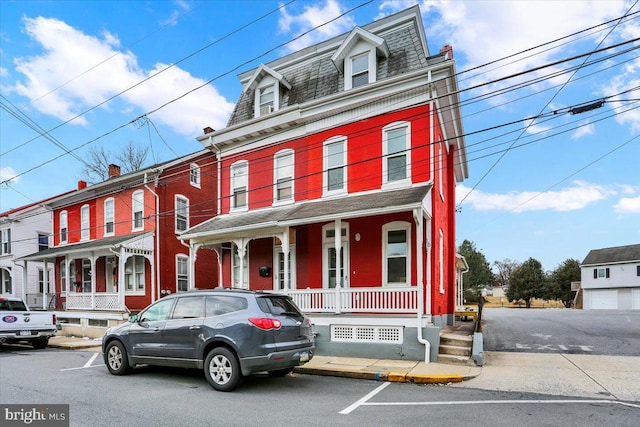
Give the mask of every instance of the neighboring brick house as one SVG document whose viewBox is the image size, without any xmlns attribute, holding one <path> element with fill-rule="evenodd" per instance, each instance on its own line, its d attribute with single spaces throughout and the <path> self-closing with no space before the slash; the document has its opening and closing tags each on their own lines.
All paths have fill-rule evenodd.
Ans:
<svg viewBox="0 0 640 427">
<path fill-rule="evenodd" d="M 42 205 L 53 198 L 49 198 L 0 213 L 0 294 L 14 296 L 22 298 L 34 309 L 45 309 L 50 307 L 52 299 L 47 299 L 44 295 L 53 293 L 53 287 L 45 292 L 47 285 L 52 282 L 53 274 L 52 266 L 46 270 L 43 263 L 31 263 L 27 266 L 19 259 L 23 256 L 48 249 L 51 232 L 52 216 L 51 212 Z"/>
<path fill-rule="evenodd" d="M 187 290 L 192 279 L 204 288 L 217 286 L 217 261 L 214 251 L 201 251 L 197 263 L 189 263 L 189 250 L 178 238 L 179 233 L 209 217 L 217 211 L 217 166 L 215 156 L 207 149 L 131 173 L 120 175 L 120 166 L 110 165 L 109 180 L 90 186 L 80 180 L 77 191 L 51 200 L 44 204 L 53 214 L 53 236 L 51 248 L 21 258 L 26 263 L 39 262 L 54 269 L 56 308 L 68 312 L 60 317 L 74 317 L 73 312 L 93 312 L 88 318 L 98 318 L 97 313 L 122 313 L 139 310 L 166 294 Z"/>
<path fill-rule="evenodd" d="M 238 75 L 244 88 L 226 129 L 208 129 L 197 139 L 219 157 L 219 214 L 183 233 L 181 238 L 190 245 L 192 259 L 204 248 L 213 248 L 218 254 L 220 284 L 259 290 L 276 290 L 288 293 L 313 320 L 319 353 L 436 360 L 441 326 L 453 323 L 456 304 L 455 185 L 466 178 L 468 174 L 454 63 L 449 45 L 434 56 L 429 55 L 419 8 L 413 7 Z"/>
<path fill-rule="evenodd" d="M 591 250 L 581 265 L 581 290 L 583 294 L 583 309 L 636 310 L 640 310 L 640 244 Z"/>
</svg>

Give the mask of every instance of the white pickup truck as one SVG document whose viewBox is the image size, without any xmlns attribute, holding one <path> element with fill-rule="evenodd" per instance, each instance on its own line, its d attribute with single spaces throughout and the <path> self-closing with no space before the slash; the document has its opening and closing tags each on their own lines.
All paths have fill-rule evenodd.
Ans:
<svg viewBox="0 0 640 427">
<path fill-rule="evenodd" d="M 57 331 L 57 323 L 55 314 L 48 312 L 31 312 L 26 304 L 20 298 L 0 296 L 0 344 L 5 343 L 12 343 L 27 342 L 37 349 L 44 349 L 48 344 L 49 338 L 55 335 Z"/>
</svg>

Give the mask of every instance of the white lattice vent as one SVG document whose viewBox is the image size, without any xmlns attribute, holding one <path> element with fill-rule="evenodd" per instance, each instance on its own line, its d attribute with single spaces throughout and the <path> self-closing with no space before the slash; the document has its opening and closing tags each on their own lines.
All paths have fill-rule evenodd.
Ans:
<svg viewBox="0 0 640 427">
<path fill-rule="evenodd" d="M 403 340 L 402 327 L 363 326 L 353 326 L 333 325 L 331 328 L 331 340 L 345 342 L 364 342 L 385 343 L 402 344 Z"/>
</svg>

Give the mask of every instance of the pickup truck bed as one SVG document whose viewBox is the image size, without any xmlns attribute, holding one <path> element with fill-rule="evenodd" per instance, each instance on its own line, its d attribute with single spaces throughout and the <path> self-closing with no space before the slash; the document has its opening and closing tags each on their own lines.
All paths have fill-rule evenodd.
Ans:
<svg viewBox="0 0 640 427">
<path fill-rule="evenodd" d="M 27 342 L 37 349 L 41 349 L 47 346 L 49 338 L 55 335 L 57 331 L 57 323 L 55 314 L 46 312 L 31 312 L 28 307 L 21 299 L 12 297 L 0 297 L 0 344 L 5 343 L 14 343 Z"/>
</svg>

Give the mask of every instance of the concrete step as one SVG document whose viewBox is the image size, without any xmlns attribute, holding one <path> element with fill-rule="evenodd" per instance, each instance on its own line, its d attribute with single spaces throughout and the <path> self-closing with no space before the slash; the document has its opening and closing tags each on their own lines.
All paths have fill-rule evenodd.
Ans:
<svg viewBox="0 0 640 427">
<path fill-rule="evenodd" d="M 444 345 L 441 344 L 439 348 L 439 354 L 451 355 L 462 356 L 467 357 L 467 358 L 471 356 L 471 347 L 464 346 Z"/>
<path fill-rule="evenodd" d="M 455 365 L 464 365 L 475 366 L 471 358 L 463 356 L 444 354 L 439 354 L 438 357 L 437 362 L 440 363 Z"/>
<path fill-rule="evenodd" d="M 451 345 L 456 346 L 467 347 L 471 348 L 473 341 L 473 337 L 468 335 L 446 334 L 440 334 L 440 345 Z"/>
</svg>

